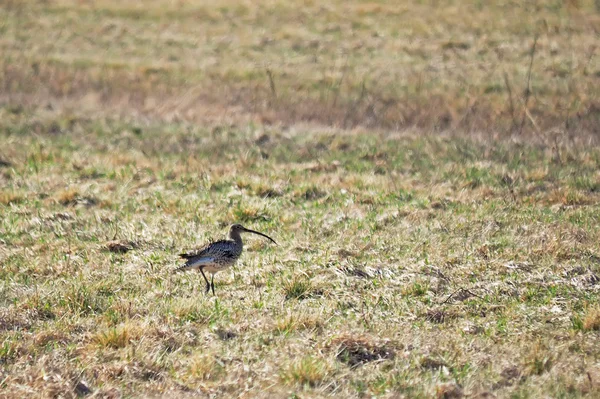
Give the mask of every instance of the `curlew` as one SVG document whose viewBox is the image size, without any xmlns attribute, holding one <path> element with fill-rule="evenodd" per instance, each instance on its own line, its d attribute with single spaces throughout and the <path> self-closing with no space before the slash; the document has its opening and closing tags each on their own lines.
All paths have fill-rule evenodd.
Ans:
<svg viewBox="0 0 600 399">
<path fill-rule="evenodd" d="M 234 265 L 241 255 L 243 248 L 243 242 L 241 237 L 241 233 L 251 233 L 263 236 L 276 244 L 272 238 L 260 232 L 245 228 L 240 224 L 234 224 L 230 227 L 229 234 L 229 239 L 216 241 L 209 244 L 198 250 L 188 253 L 180 254 L 180 257 L 186 259 L 186 263 L 174 270 L 177 272 L 196 269 L 200 271 L 206 283 L 206 294 L 211 288 L 213 295 L 215 294 L 214 285 L 214 275 L 218 272 L 226 269 Z M 212 274 L 210 283 L 205 274 L 205 271 Z"/>
</svg>

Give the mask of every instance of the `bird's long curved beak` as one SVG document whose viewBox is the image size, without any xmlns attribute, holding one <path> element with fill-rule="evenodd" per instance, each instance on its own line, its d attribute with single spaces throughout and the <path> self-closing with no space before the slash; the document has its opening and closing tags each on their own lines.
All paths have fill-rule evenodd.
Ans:
<svg viewBox="0 0 600 399">
<path fill-rule="evenodd" d="M 277 245 L 277 243 L 270 237 L 264 234 L 257 231 L 252 230 L 250 229 L 244 228 L 244 231 L 247 232 L 259 235 L 264 237 L 268 239 Z"/>
</svg>

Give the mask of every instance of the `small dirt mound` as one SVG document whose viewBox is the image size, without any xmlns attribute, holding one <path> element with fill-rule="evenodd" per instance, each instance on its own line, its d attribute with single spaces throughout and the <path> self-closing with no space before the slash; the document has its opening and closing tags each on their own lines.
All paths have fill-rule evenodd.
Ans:
<svg viewBox="0 0 600 399">
<path fill-rule="evenodd" d="M 388 343 L 382 344 L 373 342 L 367 338 L 361 337 L 356 338 L 352 337 L 339 337 L 332 342 L 332 346 L 337 349 L 337 359 L 341 362 L 345 363 L 352 367 L 356 367 L 371 362 L 381 360 L 391 360 L 395 358 L 395 351 Z"/>
<path fill-rule="evenodd" d="M 114 241 L 107 242 L 104 246 L 105 249 L 111 252 L 116 253 L 123 254 L 128 252 L 133 249 L 137 246 L 135 242 L 126 240 L 112 240 Z"/>
<path fill-rule="evenodd" d="M 226 341 L 236 338 L 238 335 L 237 333 L 231 330 L 221 329 L 217 329 L 215 332 L 219 339 Z"/>
</svg>

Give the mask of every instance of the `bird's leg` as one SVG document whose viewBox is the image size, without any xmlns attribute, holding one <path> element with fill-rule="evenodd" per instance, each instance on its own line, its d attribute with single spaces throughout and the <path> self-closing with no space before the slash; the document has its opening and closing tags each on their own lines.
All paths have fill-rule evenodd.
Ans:
<svg viewBox="0 0 600 399">
<path fill-rule="evenodd" d="M 210 288 L 210 284 L 208 280 L 203 271 L 203 269 L 199 269 L 207 285 L 206 287 L 206 291 L 204 292 L 208 293 Z"/>
<path fill-rule="evenodd" d="M 214 274 L 213 272 L 211 279 L 211 284 L 213 296 L 215 295 L 214 282 Z"/>
</svg>

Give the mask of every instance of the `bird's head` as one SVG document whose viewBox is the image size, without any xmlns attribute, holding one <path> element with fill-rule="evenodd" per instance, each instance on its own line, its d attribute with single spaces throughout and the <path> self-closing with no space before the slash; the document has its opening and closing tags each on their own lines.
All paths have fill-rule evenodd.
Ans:
<svg viewBox="0 0 600 399">
<path fill-rule="evenodd" d="M 250 233 L 260 235 L 268 239 L 274 243 L 277 244 L 272 238 L 260 232 L 245 228 L 245 227 L 240 224 L 233 224 L 230 228 L 230 234 L 229 232 L 230 237 L 239 236 L 241 232 L 242 234 L 243 232 Z"/>
</svg>

